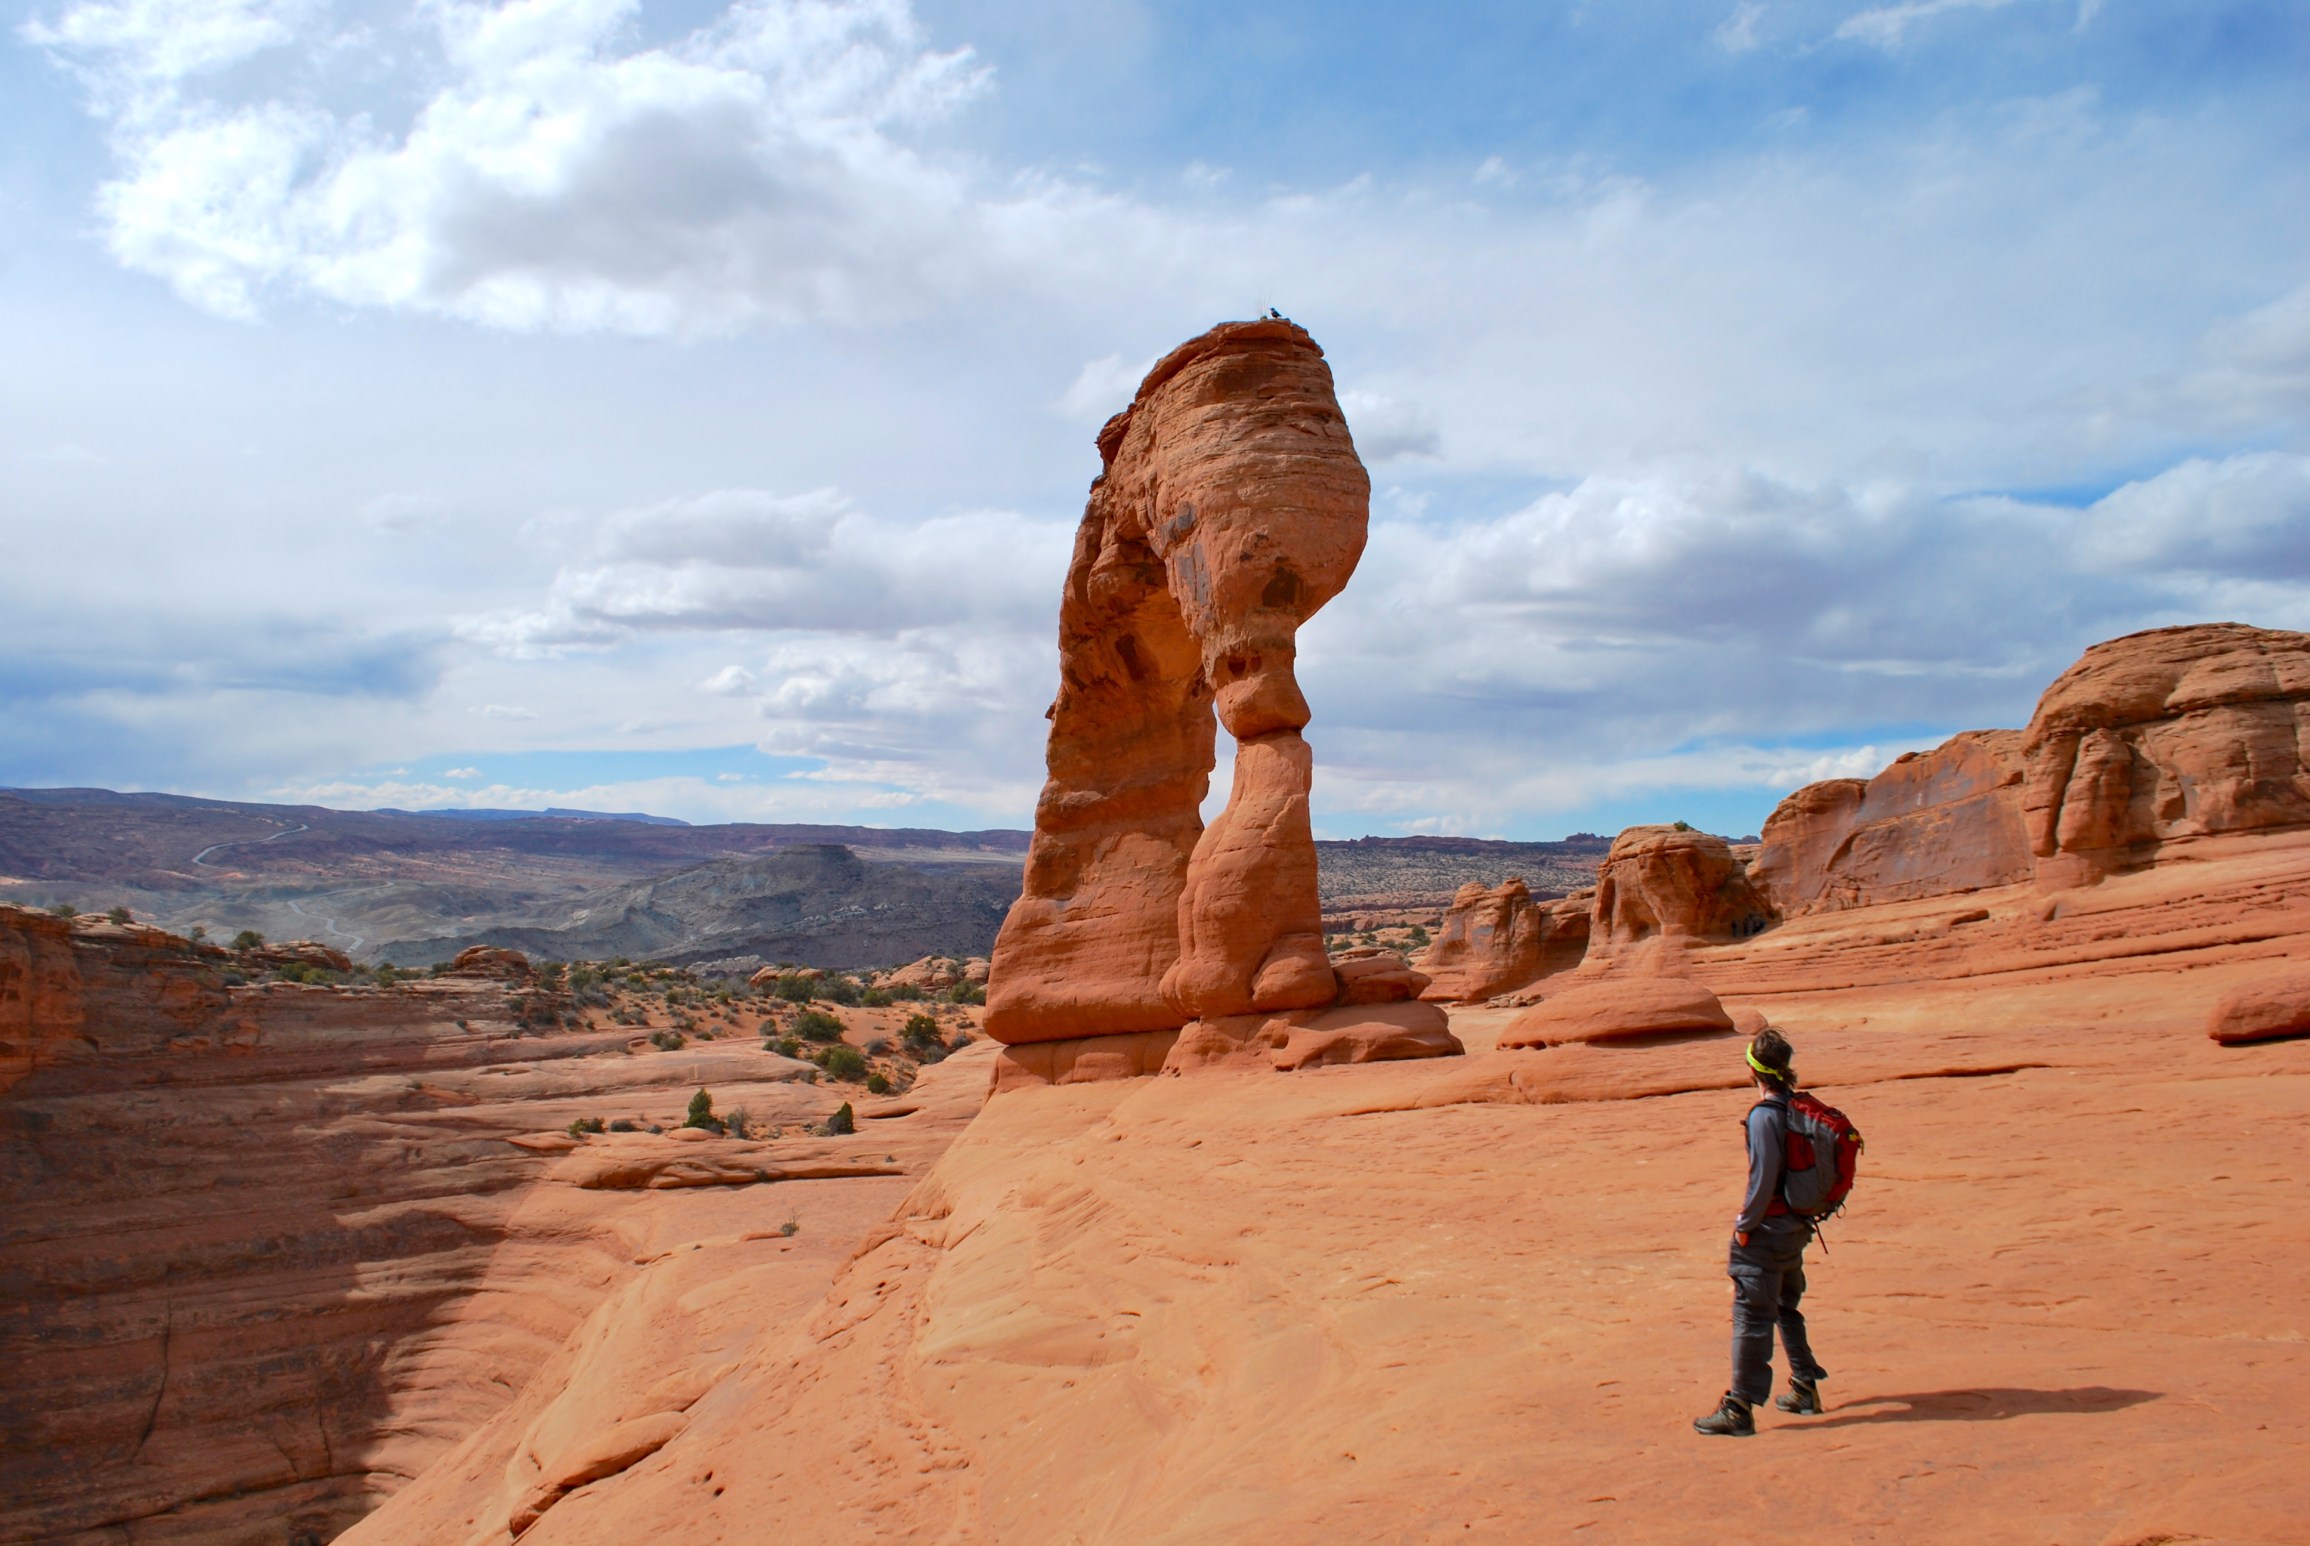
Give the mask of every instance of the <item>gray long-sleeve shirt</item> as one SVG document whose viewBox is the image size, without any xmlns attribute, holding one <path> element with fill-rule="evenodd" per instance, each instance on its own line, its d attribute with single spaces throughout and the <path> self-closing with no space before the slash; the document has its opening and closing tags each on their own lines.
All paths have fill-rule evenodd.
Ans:
<svg viewBox="0 0 2310 1546">
<path fill-rule="evenodd" d="M 1754 1231 L 1761 1225 L 1771 1204 L 1779 1196 L 1785 1164 L 1786 1140 L 1786 1104 L 1783 1098 L 1767 1097 L 1752 1107 L 1745 1122 L 1749 1166 L 1747 1188 L 1735 1227 L 1736 1234 Z"/>
</svg>

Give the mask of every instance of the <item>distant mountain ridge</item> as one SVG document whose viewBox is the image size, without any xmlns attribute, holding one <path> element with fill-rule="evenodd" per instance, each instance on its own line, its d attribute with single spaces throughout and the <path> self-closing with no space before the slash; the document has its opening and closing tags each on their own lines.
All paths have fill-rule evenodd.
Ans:
<svg viewBox="0 0 2310 1546">
<path fill-rule="evenodd" d="M 820 824 L 688 824 L 652 815 L 568 810 L 351 811 L 106 789 L 0 789 L 0 900 L 101 910 L 117 905 L 177 931 L 199 926 L 221 939 L 250 927 L 271 938 L 316 938 L 364 959 L 416 964 L 459 943 L 502 943 L 548 955 L 617 955 L 687 961 L 755 955 L 827 965 L 891 964 L 926 953 L 984 954 L 1017 887 L 1032 834 L 1024 829 L 949 830 Z M 1324 913 L 1345 928 L 1361 914 L 1438 915 L 1460 884 L 1521 876 L 1536 893 L 1562 893 L 1591 883 L 1607 840 L 1584 834 L 1555 843 L 1526 843 L 1427 835 L 1317 842 Z M 783 866 L 768 862 L 800 848 L 836 850 Z"/>
</svg>

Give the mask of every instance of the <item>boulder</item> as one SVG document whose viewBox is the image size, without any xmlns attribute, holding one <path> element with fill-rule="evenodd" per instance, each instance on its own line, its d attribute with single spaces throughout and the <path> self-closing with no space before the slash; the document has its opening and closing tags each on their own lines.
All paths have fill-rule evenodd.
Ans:
<svg viewBox="0 0 2310 1546">
<path fill-rule="evenodd" d="M 1430 984 L 1430 977 L 1412 967 L 1400 953 L 1376 947 L 1358 947 L 1342 951 L 1331 958 L 1331 966 L 1338 985 L 1337 1005 L 1381 1004 L 1420 998 Z"/>
<path fill-rule="evenodd" d="M 1672 976 L 1612 976 L 1572 985 L 1518 1014 L 1500 1033 L 1497 1044 L 1501 1049 L 1545 1047 L 1570 1043 L 1600 1042 L 1672 1033 L 1732 1033 L 1735 1023 L 1715 994 L 1697 981 Z"/>
<path fill-rule="evenodd" d="M 1628 828 L 1616 838 L 1600 869 L 1590 928 L 1589 953 L 1599 957 L 1656 939 L 1708 941 L 1741 938 L 1759 931 L 1770 921 L 1770 907 L 1750 882 L 1747 871 L 1724 838 L 1680 826 L 1658 825 Z"/>
<path fill-rule="evenodd" d="M 1320 1066 L 1461 1055 L 1465 1048 L 1451 1032 L 1445 1012 L 1433 1004 L 1409 1001 L 1388 1004 L 1197 1019 L 1179 1031 L 1162 1070 L 1173 1075 L 1204 1068 L 1229 1067 L 1289 1071 Z"/>
<path fill-rule="evenodd" d="M 1310 713 L 1295 679 L 1296 630 L 1346 584 L 1365 543 L 1370 483 L 1357 457 L 1320 348 L 1296 325 L 1275 319 L 1222 325 L 1167 355 L 1098 438 L 1104 470 L 1092 487 L 1060 605 L 1060 691 L 1049 713 L 1048 772 L 1019 896 L 993 950 L 986 1021 L 990 1035 L 1007 1044 L 1174 1030 L 1193 1018 L 1330 1006 L 1339 990 L 1324 950 L 1308 804 L 1313 760 L 1301 733 Z M 1217 722 L 1238 744 L 1230 803 L 1207 830 L 1199 815 L 1214 765 Z"/>
<path fill-rule="evenodd" d="M 245 953 L 245 959 L 267 967 L 278 967 L 292 965 L 309 966 L 342 973 L 350 972 L 354 964 L 344 952 L 316 941 L 298 940 L 261 945 Z"/>
<path fill-rule="evenodd" d="M 2225 1045 L 2310 1036 L 2310 969 L 2299 969 L 2258 979 L 2229 990 L 2216 1003 L 2208 1019 L 2208 1036 Z"/>
<path fill-rule="evenodd" d="M 962 971 L 952 959 L 934 956 L 926 956 L 890 972 L 880 980 L 880 985 L 886 987 L 912 987 L 927 992 L 944 992 L 963 979 Z"/>
<path fill-rule="evenodd" d="M 1494 888 L 1471 881 L 1459 890 L 1420 966 L 1433 980 L 1422 996 L 1435 1001 L 1467 1002 L 1484 999 L 1528 985 L 1541 977 L 1577 966 L 1585 955 L 1589 934 L 1592 891 L 1555 901 L 1534 900 L 1522 879 L 1511 878 Z"/>
<path fill-rule="evenodd" d="M 2096 645 L 2046 690 L 2023 738 L 2022 818 L 2041 884 L 2080 885 L 2154 858 L 2158 846 L 2173 839 L 2310 824 L 2310 776 L 2303 750 L 2310 728 L 2310 635 L 2224 623 L 2152 630 Z"/>
<path fill-rule="evenodd" d="M 526 980 L 534 974 L 528 958 L 520 951 L 498 947 L 477 945 L 461 950 L 449 965 L 450 974 L 480 976 L 513 980 Z"/>
</svg>

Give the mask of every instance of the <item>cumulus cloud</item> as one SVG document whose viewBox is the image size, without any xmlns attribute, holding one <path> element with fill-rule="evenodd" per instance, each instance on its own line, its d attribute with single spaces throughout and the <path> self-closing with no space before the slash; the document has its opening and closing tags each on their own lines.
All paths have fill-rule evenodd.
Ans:
<svg viewBox="0 0 2310 1546">
<path fill-rule="evenodd" d="M 859 320 L 903 314 L 956 281 L 959 225 L 973 216 L 960 175 L 921 156 L 901 135 L 970 96 L 983 77 L 967 53 L 926 50 L 901 0 L 744 0 L 690 35 L 658 48 L 633 42 L 639 0 L 439 0 L 400 22 L 407 43 L 422 50 L 420 100 L 400 125 L 350 104 L 348 84 L 329 73 L 353 34 L 317 0 L 79 0 L 26 34 L 81 73 L 122 168 L 100 198 L 107 239 L 120 262 L 163 278 L 195 304 L 229 317 L 255 317 L 268 295 L 285 292 L 527 328 L 607 328 L 645 332 L 824 317 Z M 249 81 L 223 67 L 299 44 L 299 70 Z"/>
<path fill-rule="evenodd" d="M 2085 568 L 2213 575 L 2244 579 L 2310 579 L 2310 457 L 2271 452 L 2218 459 L 2192 458 L 2153 477 L 2128 484 L 2094 504 L 2078 538 L 2079 560 Z"/>
</svg>

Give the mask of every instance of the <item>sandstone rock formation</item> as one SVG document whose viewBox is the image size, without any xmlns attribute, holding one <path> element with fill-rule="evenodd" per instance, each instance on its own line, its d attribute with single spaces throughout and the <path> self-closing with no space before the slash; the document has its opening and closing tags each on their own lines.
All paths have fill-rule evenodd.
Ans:
<svg viewBox="0 0 2310 1546">
<path fill-rule="evenodd" d="M 2305 767 L 2304 740 L 2310 732 L 2310 635 L 2228 623 L 2158 629 L 2095 645 L 2044 693 L 2023 741 L 2027 770 L 2022 802 L 2030 849 L 2053 885 L 2089 881 L 2150 857 L 2149 850 L 2170 839 L 2310 823 L 2310 768 Z"/>
<path fill-rule="evenodd" d="M 1473 882 L 1460 888 L 1420 966 L 1433 980 L 1422 996 L 1440 1002 L 1471 1002 L 1523 987 L 1545 976 L 1578 966 L 1587 948 L 1594 892 L 1586 890 L 1556 901 L 1534 900 L 1522 879 L 1511 878 L 1492 889 Z"/>
<path fill-rule="evenodd" d="M 2310 970 L 2295 970 L 2246 981 L 2217 1000 L 2208 1018 L 2208 1036 L 2226 1045 L 2310 1036 Z"/>
<path fill-rule="evenodd" d="M 1400 953 L 1375 947 L 1356 947 L 1339 952 L 1330 961 L 1339 985 L 1337 1001 L 1341 1006 L 1386 1003 L 1421 998 L 1432 981 L 1427 975 L 1411 967 Z"/>
<path fill-rule="evenodd" d="M 1786 916 L 2001 886 L 2030 878 L 2035 871 L 2019 806 L 2024 767 L 2020 732 L 1990 730 L 1961 733 L 1930 753 L 1907 753 L 1870 780 L 1836 779 L 1804 787 L 1784 799 L 1766 823 L 1751 876 L 1771 909 Z"/>
<path fill-rule="evenodd" d="M 1503 1049 L 1608 1041 L 1675 1033 L 1702 1034 L 1733 1032 L 1735 1023 L 1713 991 L 1697 981 L 1671 976 L 1619 975 L 1577 983 L 1518 1013 L 1501 1032 L 1496 1045 Z"/>
<path fill-rule="evenodd" d="M 1021 894 L 996 943 L 987 1009 L 989 1034 L 1013 1044 L 1169 1030 L 1195 1019 L 1326 1008 L 1340 991 L 1324 949 L 1308 803 L 1313 758 L 1300 733 L 1310 714 L 1295 679 L 1296 629 L 1345 585 L 1364 546 L 1369 492 L 1319 348 L 1294 324 L 1273 320 L 1222 325 L 1167 355 L 1098 438 L 1103 462 L 1081 525 L 1061 607 L 1061 688 L 1050 712 L 1049 769 Z M 1238 744 L 1227 809 L 1205 830 L 1198 813 L 1214 763 L 1214 713 Z"/>
<path fill-rule="evenodd" d="M 1769 923 L 1770 909 L 1725 839 L 1676 825 L 1630 827 L 1618 836 L 1600 869 L 1590 932 L 1589 955 L 1593 961 L 1656 939 L 1705 941 L 1747 937 Z"/>
<path fill-rule="evenodd" d="M 534 975 L 529 959 L 520 951 L 498 947 L 478 945 L 461 950 L 454 958 L 449 967 L 450 973 L 500 978 L 511 981 L 526 981 Z"/>
</svg>

